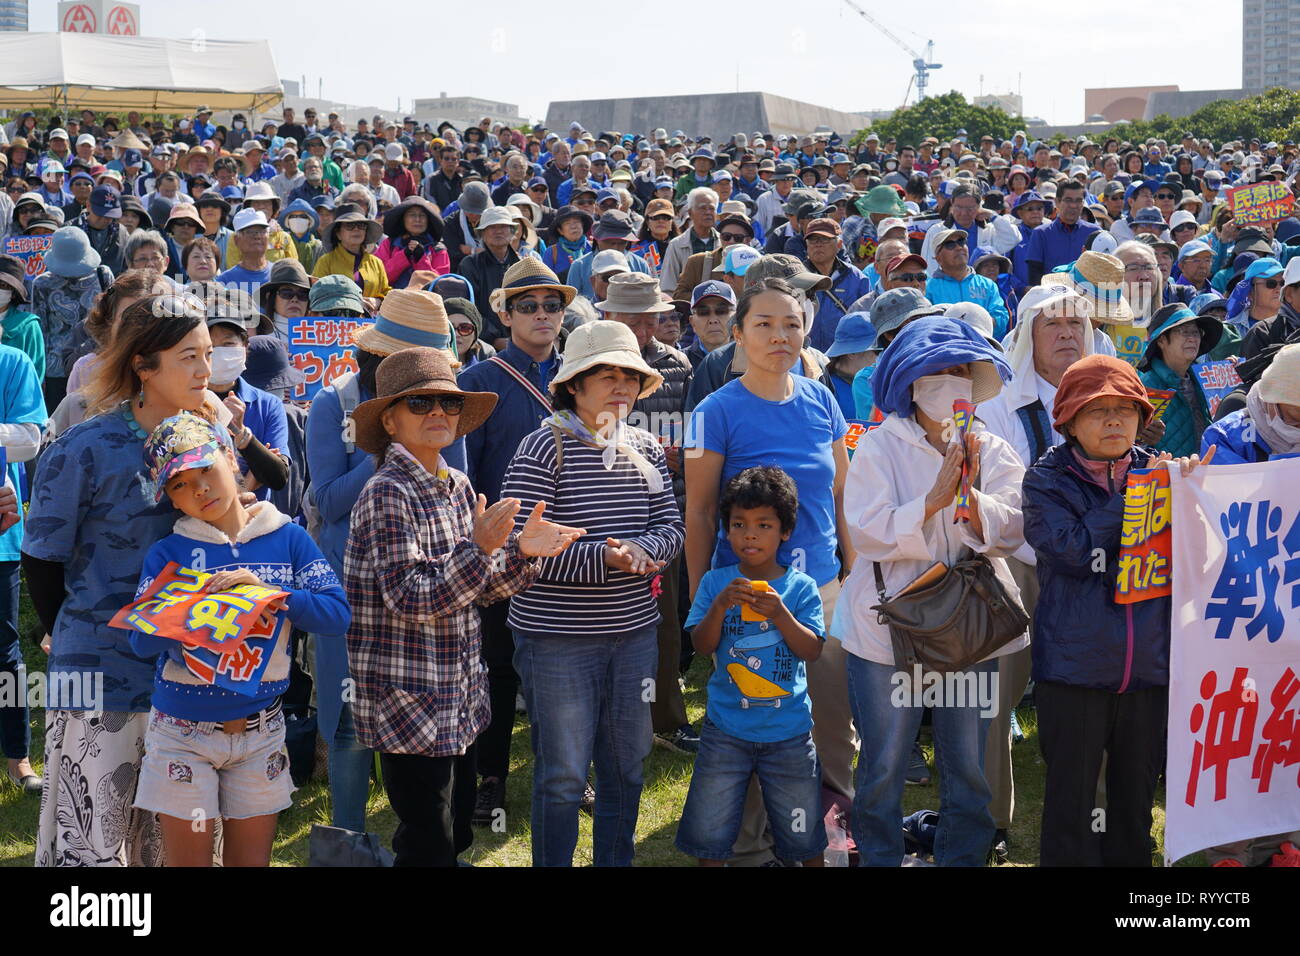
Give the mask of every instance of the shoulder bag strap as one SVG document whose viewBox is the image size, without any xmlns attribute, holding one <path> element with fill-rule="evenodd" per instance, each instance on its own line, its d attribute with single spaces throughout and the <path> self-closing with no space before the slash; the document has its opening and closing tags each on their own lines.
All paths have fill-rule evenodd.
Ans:
<svg viewBox="0 0 1300 956">
<path fill-rule="evenodd" d="M 530 381 L 521 373 L 498 355 L 493 355 L 487 361 L 494 363 L 508 374 L 530 394 L 545 410 L 548 414 L 554 411 L 551 401 Z"/>
</svg>

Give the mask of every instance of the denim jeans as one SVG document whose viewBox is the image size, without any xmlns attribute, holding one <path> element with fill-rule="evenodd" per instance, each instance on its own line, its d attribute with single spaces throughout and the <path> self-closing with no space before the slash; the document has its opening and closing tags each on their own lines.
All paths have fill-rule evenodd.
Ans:
<svg viewBox="0 0 1300 956">
<path fill-rule="evenodd" d="M 332 805 L 332 825 L 359 832 L 365 832 L 370 773 L 374 758 L 374 751 L 359 744 L 356 736 L 351 703 L 344 703 L 341 708 L 337 728 L 330 741 L 329 750 L 329 782 Z"/>
<path fill-rule="evenodd" d="M 913 706 L 910 677 L 902 702 L 893 700 L 896 684 L 892 679 L 899 668 L 864 660 L 850 653 L 848 657 L 848 686 L 853 713 L 860 740 L 852 815 L 852 830 L 863 866 L 900 866 L 904 853 L 901 800 L 909 757 L 924 712 L 923 706 Z M 943 700 L 932 710 L 936 762 L 939 773 L 940 819 L 935 842 L 935 862 L 941 866 L 985 866 L 995 826 L 989 811 L 990 793 L 982 765 L 991 717 L 982 716 L 979 701 L 967 701 L 966 706 L 952 706 L 955 701 Z M 959 673 L 986 675 L 978 680 L 989 682 L 998 669 L 996 658 Z M 997 709 L 995 693 L 989 709 Z"/>
<path fill-rule="evenodd" d="M 0 754 L 10 759 L 21 759 L 29 756 L 30 736 L 30 716 L 26 698 L 27 692 L 26 674 L 18 629 L 19 620 L 20 568 L 19 561 L 2 561 L 0 565 L 0 674 L 12 675 L 13 686 L 22 702 L 14 707 L 0 707 Z"/>
<path fill-rule="evenodd" d="M 728 860 L 739 831 L 751 777 L 757 775 L 777 856 L 784 860 L 803 861 L 823 854 L 828 843 L 821 811 L 821 770 L 811 732 L 778 742 L 752 742 L 727 734 L 706 718 L 701 729 L 701 741 L 675 843 L 679 850 L 698 859 Z"/>
<path fill-rule="evenodd" d="M 593 861 L 596 866 L 628 866 L 632 863 L 635 831 L 643 782 L 643 762 L 653 745 L 650 704 L 658 658 L 657 629 L 653 626 L 638 631 L 596 637 L 516 634 L 515 670 L 519 673 L 531 723 L 531 737 L 535 759 L 531 818 L 533 866 L 571 866 L 578 835 L 578 813 L 588 770 L 594 759 L 596 800 L 593 823 Z"/>
</svg>

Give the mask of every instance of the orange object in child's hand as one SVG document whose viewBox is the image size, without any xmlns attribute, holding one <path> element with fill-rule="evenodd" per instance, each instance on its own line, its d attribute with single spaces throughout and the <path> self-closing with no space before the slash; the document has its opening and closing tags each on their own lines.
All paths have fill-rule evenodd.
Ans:
<svg viewBox="0 0 1300 956">
<path fill-rule="evenodd" d="M 768 620 L 768 618 L 754 610 L 749 604 L 741 602 L 741 613 L 742 621 L 759 622 Z M 773 590 L 767 581 L 759 580 L 750 580 L 749 583 L 752 590 L 756 592 L 769 592 Z"/>
</svg>

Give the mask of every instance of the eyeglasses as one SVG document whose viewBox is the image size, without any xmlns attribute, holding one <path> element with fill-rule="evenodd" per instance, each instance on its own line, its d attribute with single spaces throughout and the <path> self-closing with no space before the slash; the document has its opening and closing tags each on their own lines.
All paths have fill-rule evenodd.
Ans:
<svg viewBox="0 0 1300 956">
<path fill-rule="evenodd" d="M 1140 263 L 1136 263 L 1125 266 L 1125 274 L 1132 274 L 1152 273 L 1158 271 L 1158 266 L 1154 264 Z"/>
<path fill-rule="evenodd" d="M 549 300 L 539 303 L 532 298 L 510 306 L 510 310 L 522 315 L 531 315 L 536 313 L 540 307 L 550 316 L 564 312 L 565 304 L 560 300 Z"/>
<path fill-rule="evenodd" d="M 408 411 L 417 416 L 424 416 L 430 414 L 435 407 L 440 407 L 445 414 L 449 416 L 459 415 L 462 411 L 465 403 L 465 396 L 455 395 L 408 395 L 390 404 L 390 408 L 403 401 Z"/>
<path fill-rule="evenodd" d="M 309 291 L 304 289 L 292 287 L 282 287 L 277 290 L 277 297 L 285 300 L 305 302 L 309 300 Z"/>
<path fill-rule="evenodd" d="M 940 244 L 939 248 L 944 249 L 951 249 L 961 247 L 966 247 L 967 244 L 965 239 L 950 239 Z"/>
<path fill-rule="evenodd" d="M 720 234 L 723 241 L 734 243 L 747 241 L 749 237 L 746 233 L 724 232 Z"/>
<path fill-rule="evenodd" d="M 1155 199 L 1160 200 L 1174 200 L 1180 197 L 1166 192 L 1160 192 L 1155 195 Z"/>
<path fill-rule="evenodd" d="M 456 332 L 461 335 L 468 335 L 475 332 L 475 328 L 473 324 L 468 322 L 456 324 L 454 327 Z"/>
<path fill-rule="evenodd" d="M 346 317 L 357 318 L 361 317 L 363 313 L 350 309 L 337 308 L 323 311 L 319 314 L 324 317 Z"/>
<path fill-rule="evenodd" d="M 132 259 L 132 266 L 139 268 L 162 265 L 167 261 L 166 257 L 156 252 L 149 254 L 137 254 Z"/>
<path fill-rule="evenodd" d="M 692 309 L 693 315 L 701 318 L 705 318 L 711 315 L 721 318 L 725 318 L 731 315 L 734 310 L 730 305 L 720 305 L 712 308 L 705 306 L 697 306 Z"/>
<path fill-rule="evenodd" d="M 1171 331 L 1188 339 L 1199 339 L 1203 337 L 1203 330 L 1197 325 L 1193 323 L 1188 324 Z"/>
<path fill-rule="evenodd" d="M 1282 287 L 1284 284 L 1284 280 L 1280 278 L 1268 278 L 1264 279 L 1258 280 L 1266 289 L 1273 290 Z"/>
<path fill-rule="evenodd" d="M 891 276 L 892 280 L 898 282 L 924 282 L 928 280 L 927 274 L 920 272 L 918 273 L 898 273 Z"/>
</svg>

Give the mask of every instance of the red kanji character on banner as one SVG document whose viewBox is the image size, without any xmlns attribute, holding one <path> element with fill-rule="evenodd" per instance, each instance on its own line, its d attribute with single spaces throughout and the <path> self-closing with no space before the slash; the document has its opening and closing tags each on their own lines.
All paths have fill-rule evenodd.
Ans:
<svg viewBox="0 0 1300 956">
<path fill-rule="evenodd" d="M 254 647 L 242 642 L 235 650 L 228 654 L 222 654 L 218 659 L 217 673 L 227 674 L 234 680 L 244 681 L 249 680 L 256 671 L 261 662 L 263 651 L 261 647 Z"/>
<path fill-rule="evenodd" d="M 331 355 L 323 371 L 321 380 L 323 385 L 330 385 L 339 377 L 348 372 L 356 373 L 359 369 L 351 352 L 344 352 Z"/>
<path fill-rule="evenodd" d="M 1259 793 L 1270 791 L 1272 770 L 1276 766 L 1290 766 L 1300 764 L 1300 717 L 1292 704 L 1300 690 L 1300 681 L 1289 666 L 1274 686 L 1270 694 L 1271 712 L 1263 725 L 1261 736 L 1264 742 L 1256 748 L 1251 778 L 1259 780 Z M 1300 774 L 1297 774 L 1297 786 L 1300 786 Z"/>
<path fill-rule="evenodd" d="M 1192 733 L 1198 733 L 1205 727 L 1204 739 L 1194 742 L 1191 769 L 1187 783 L 1185 800 L 1189 806 L 1195 806 L 1199 778 L 1202 772 L 1211 768 L 1215 770 L 1215 801 L 1225 799 L 1229 765 L 1232 760 L 1250 755 L 1258 711 L 1258 695 L 1245 684 L 1249 668 L 1235 668 L 1229 687 L 1216 695 L 1217 675 L 1214 670 L 1207 671 L 1199 684 L 1202 700 L 1211 701 L 1207 723 L 1204 704 L 1198 703 L 1192 709 L 1189 722 Z"/>
<path fill-rule="evenodd" d="M 325 363 L 321 357 L 311 352 L 292 354 L 291 359 L 293 365 L 305 374 L 307 383 L 315 383 L 321 381 L 325 370 Z"/>
</svg>

